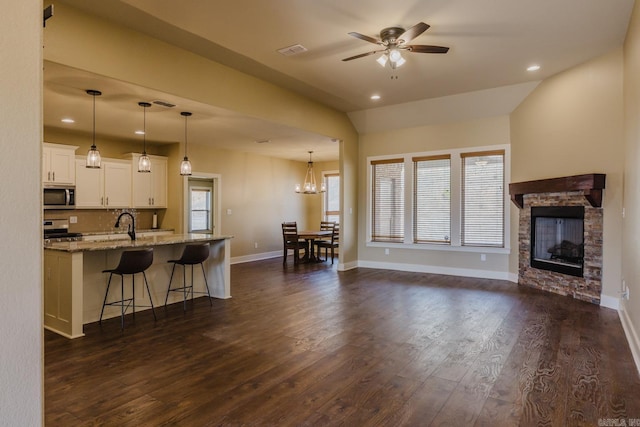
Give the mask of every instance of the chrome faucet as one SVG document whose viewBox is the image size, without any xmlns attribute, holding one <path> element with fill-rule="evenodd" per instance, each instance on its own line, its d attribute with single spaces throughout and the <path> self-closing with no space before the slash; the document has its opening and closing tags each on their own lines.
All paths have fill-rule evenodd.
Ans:
<svg viewBox="0 0 640 427">
<path fill-rule="evenodd" d="M 122 212 L 118 217 L 116 222 L 115 225 L 116 228 L 119 228 L 121 218 L 125 215 L 126 215 L 130 216 L 131 220 L 131 224 L 128 224 L 128 229 L 127 233 L 130 237 L 132 241 L 136 241 L 135 226 L 135 219 L 133 215 L 131 213 L 127 212 Z"/>
</svg>

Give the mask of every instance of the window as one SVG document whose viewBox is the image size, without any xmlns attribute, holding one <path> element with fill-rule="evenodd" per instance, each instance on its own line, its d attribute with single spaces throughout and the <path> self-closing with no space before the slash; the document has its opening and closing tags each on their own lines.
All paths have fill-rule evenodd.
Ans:
<svg viewBox="0 0 640 427">
<path fill-rule="evenodd" d="M 213 233 L 212 203 L 213 201 L 212 195 L 213 191 L 213 185 L 212 180 L 192 178 L 189 178 L 189 232 Z"/>
<path fill-rule="evenodd" d="M 469 246 L 495 246 L 500 247 L 504 246 L 504 150 L 496 151 L 461 153 L 463 178 L 462 182 L 462 245 Z"/>
<path fill-rule="evenodd" d="M 372 222 L 372 240 L 377 241 L 381 241 L 402 242 L 404 238 L 404 159 L 390 159 L 390 160 L 372 161 L 372 180 L 373 184 L 372 205 L 373 209 Z"/>
<path fill-rule="evenodd" d="M 383 247 L 388 243 L 398 243 L 407 248 L 443 250 L 508 252 L 509 217 L 505 214 L 509 199 L 506 195 L 505 182 L 509 181 L 509 145 L 495 145 L 470 149 L 457 149 L 369 158 L 369 185 L 367 245 Z"/>
<path fill-rule="evenodd" d="M 438 156 L 416 157 L 412 158 L 414 165 L 414 243 L 450 243 L 451 239 L 450 219 L 451 205 L 450 179 L 451 167 L 451 156 L 447 154 Z"/>
<path fill-rule="evenodd" d="M 325 182 L 326 191 L 324 195 L 324 209 L 323 216 L 325 221 L 329 221 L 339 223 L 340 205 L 340 177 L 338 173 L 326 173 L 322 176 Z"/>
</svg>

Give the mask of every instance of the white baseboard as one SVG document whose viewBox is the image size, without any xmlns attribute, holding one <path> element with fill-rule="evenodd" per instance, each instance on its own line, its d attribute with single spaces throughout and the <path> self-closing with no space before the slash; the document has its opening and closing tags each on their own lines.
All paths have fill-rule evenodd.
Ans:
<svg viewBox="0 0 640 427">
<path fill-rule="evenodd" d="M 390 263 L 370 261 L 358 261 L 358 267 L 391 270 L 413 272 L 427 273 L 458 276 L 466 277 L 483 278 L 502 280 L 511 280 L 511 274 L 507 272 L 498 271 L 456 268 L 415 264 Z"/>
<path fill-rule="evenodd" d="M 619 310 L 620 308 L 620 299 L 618 298 L 602 294 L 601 297 L 600 302 L 600 306 L 613 309 L 615 310 Z"/>
<path fill-rule="evenodd" d="M 508 273 L 508 280 L 514 283 L 518 283 L 519 277 L 518 273 Z"/>
<path fill-rule="evenodd" d="M 282 251 L 273 251 L 269 252 L 247 255 L 230 258 L 230 264 L 236 264 L 249 262 L 280 257 L 282 257 Z"/>
<path fill-rule="evenodd" d="M 339 263 L 338 266 L 338 271 L 344 271 L 351 270 L 359 267 L 357 260 L 352 262 L 346 263 Z"/>
<path fill-rule="evenodd" d="M 631 352 L 639 374 L 640 374 L 640 340 L 638 339 L 638 335 L 628 315 L 626 310 L 624 310 L 624 303 L 618 312 Z"/>
</svg>

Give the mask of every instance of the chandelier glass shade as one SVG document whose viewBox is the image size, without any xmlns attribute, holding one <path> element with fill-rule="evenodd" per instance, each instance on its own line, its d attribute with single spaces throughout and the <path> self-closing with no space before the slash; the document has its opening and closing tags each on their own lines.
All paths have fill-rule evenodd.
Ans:
<svg viewBox="0 0 640 427">
<path fill-rule="evenodd" d="M 139 159 L 138 164 L 138 172 L 147 173 L 151 172 L 151 161 L 149 157 L 146 152 L 146 109 L 152 105 L 147 102 L 140 102 L 137 104 L 143 108 L 143 152 Z"/>
<path fill-rule="evenodd" d="M 190 112 L 181 112 L 180 114 L 185 117 L 185 153 L 184 158 L 180 166 L 180 175 L 184 176 L 188 176 L 192 175 L 192 167 L 191 163 L 188 158 L 187 153 L 187 118 L 193 114 Z"/>
<path fill-rule="evenodd" d="M 101 156 L 99 151 L 96 146 L 95 141 L 96 137 L 95 124 L 96 120 L 95 105 L 95 97 L 103 94 L 99 91 L 90 89 L 91 90 L 86 90 L 86 93 L 93 96 L 93 123 L 92 144 L 87 154 L 86 161 L 86 168 L 95 168 L 93 169 L 101 168 Z"/>
<path fill-rule="evenodd" d="M 296 193 L 309 194 L 314 194 L 323 193 L 327 190 L 323 181 L 319 189 L 316 183 L 315 175 L 313 169 L 313 163 L 311 158 L 313 151 L 309 151 L 309 161 L 307 164 L 307 169 L 303 185 L 296 184 L 295 191 Z"/>
</svg>

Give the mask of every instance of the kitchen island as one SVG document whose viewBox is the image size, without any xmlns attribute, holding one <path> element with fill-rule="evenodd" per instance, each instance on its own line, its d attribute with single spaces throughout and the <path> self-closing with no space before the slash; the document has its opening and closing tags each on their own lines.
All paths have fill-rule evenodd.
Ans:
<svg viewBox="0 0 640 427">
<path fill-rule="evenodd" d="M 169 282 L 172 265 L 166 261 L 180 258 L 185 244 L 210 242 L 210 257 L 204 264 L 210 292 L 213 297 L 225 299 L 231 297 L 230 286 L 230 240 L 233 236 L 224 236 L 208 234 L 171 234 L 139 238 L 135 241 L 121 240 L 58 242 L 44 244 L 44 327 L 68 338 L 75 338 L 83 336 L 83 324 L 98 321 L 107 285 L 108 274 L 102 273 L 102 270 L 117 267 L 122 251 L 150 247 L 154 248 L 154 261 L 146 273 L 152 296 L 154 305 L 163 306 Z M 148 296 L 143 290 L 144 281 L 141 277 L 136 280 L 136 305 L 149 305 Z M 200 269 L 194 269 L 194 291 L 199 292 L 206 292 L 204 280 Z M 102 319 L 120 316 L 120 308 L 107 306 Z M 110 299 L 119 298 L 120 290 L 119 277 L 114 277 L 113 282 L 119 286 L 112 286 L 110 290 Z M 171 293 L 168 303 L 182 301 L 182 294 Z M 174 280 L 182 281 L 181 267 L 177 266 Z M 125 276 L 125 292 L 130 291 L 131 276 Z M 187 280 L 191 279 L 189 267 L 187 273 Z"/>
</svg>

